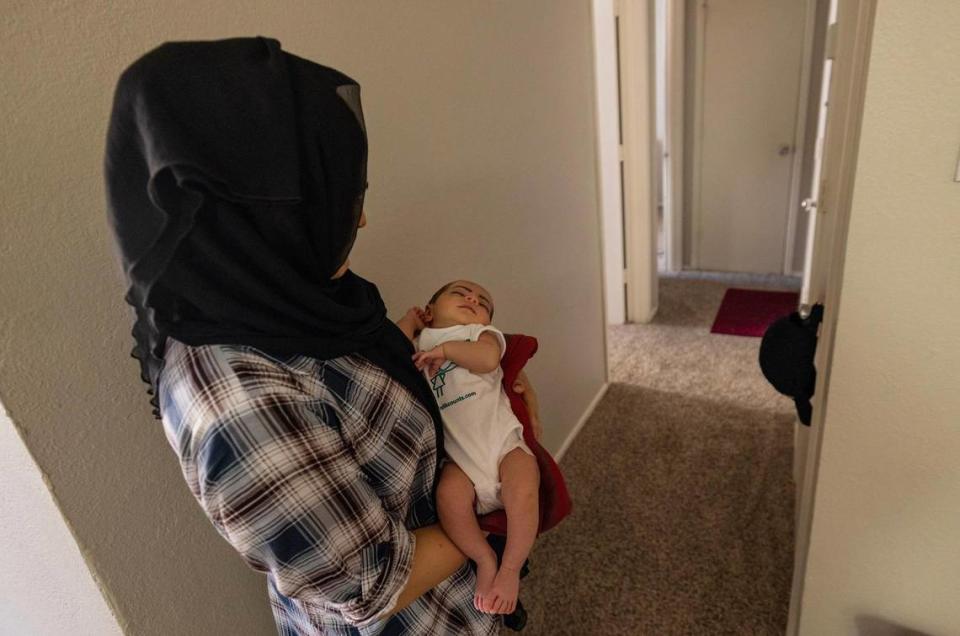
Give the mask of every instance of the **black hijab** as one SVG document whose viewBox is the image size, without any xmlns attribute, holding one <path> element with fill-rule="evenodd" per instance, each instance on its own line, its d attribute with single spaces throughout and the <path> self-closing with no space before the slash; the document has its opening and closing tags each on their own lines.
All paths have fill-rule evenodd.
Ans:
<svg viewBox="0 0 960 636">
<path fill-rule="evenodd" d="M 210 41 L 165 43 L 138 59 L 121 74 L 114 96 L 105 157 L 108 213 L 129 287 L 125 299 L 135 310 L 133 357 L 138 358 L 156 416 L 160 417 L 156 391 L 167 336 L 189 344 L 245 344 L 278 356 L 303 355 L 325 359 L 358 352 L 407 387 L 433 416 L 438 442 L 438 458 L 443 454 L 441 417 L 427 381 L 412 363 L 413 345 L 388 317 L 377 286 L 351 272 L 331 281 L 349 253 L 356 237 L 366 183 L 367 142 L 357 83 L 344 74 L 285 52 L 275 39 L 259 37 Z"/>
</svg>

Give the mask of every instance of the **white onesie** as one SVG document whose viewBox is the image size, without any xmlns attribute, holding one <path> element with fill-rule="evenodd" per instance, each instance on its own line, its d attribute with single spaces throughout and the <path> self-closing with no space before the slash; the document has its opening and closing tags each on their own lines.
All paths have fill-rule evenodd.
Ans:
<svg viewBox="0 0 960 636">
<path fill-rule="evenodd" d="M 477 497 L 477 514 L 483 514 L 503 508 L 500 492 L 499 463 L 507 453 L 518 447 L 533 455 L 522 436 L 522 425 L 512 411 L 509 400 L 502 387 L 503 371 L 499 365 L 492 372 L 476 374 L 447 360 L 433 377 L 427 376 L 439 406 L 444 424 L 444 446 L 447 454 L 466 474 L 474 484 Z M 499 339 L 501 348 L 501 361 L 506 349 L 505 338 L 501 331 L 490 325 L 470 324 L 437 329 L 424 327 L 419 337 L 418 349 L 425 352 L 447 341 L 477 341 L 482 332 L 489 331 Z"/>
</svg>

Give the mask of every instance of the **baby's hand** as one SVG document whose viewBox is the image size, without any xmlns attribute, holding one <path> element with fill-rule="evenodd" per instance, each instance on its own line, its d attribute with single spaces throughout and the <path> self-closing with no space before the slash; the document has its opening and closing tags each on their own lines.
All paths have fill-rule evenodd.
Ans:
<svg viewBox="0 0 960 636">
<path fill-rule="evenodd" d="M 427 351 L 420 351 L 412 356 L 415 365 L 418 370 L 422 370 L 426 368 L 430 377 L 434 376 L 446 360 L 443 351 L 442 344 Z"/>
<path fill-rule="evenodd" d="M 421 331 L 426 325 L 424 318 L 424 311 L 418 307 L 411 307 L 406 313 L 403 319 L 409 321 L 410 324 L 414 325 L 416 333 L 417 332 Z"/>
</svg>

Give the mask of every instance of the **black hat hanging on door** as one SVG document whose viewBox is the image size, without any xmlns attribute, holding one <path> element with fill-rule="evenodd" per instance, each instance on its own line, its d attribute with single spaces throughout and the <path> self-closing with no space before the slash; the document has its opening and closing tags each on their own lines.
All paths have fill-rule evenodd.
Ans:
<svg viewBox="0 0 960 636">
<path fill-rule="evenodd" d="M 809 316 L 804 319 L 796 311 L 775 321 L 767 328 L 762 338 L 759 353 L 759 364 L 764 375 L 777 391 L 794 399 L 800 421 L 805 425 L 810 426 L 812 411 L 810 400 L 814 393 L 816 378 L 814 359 L 817 341 L 817 330 L 823 316 L 823 304 L 814 305 Z"/>
</svg>

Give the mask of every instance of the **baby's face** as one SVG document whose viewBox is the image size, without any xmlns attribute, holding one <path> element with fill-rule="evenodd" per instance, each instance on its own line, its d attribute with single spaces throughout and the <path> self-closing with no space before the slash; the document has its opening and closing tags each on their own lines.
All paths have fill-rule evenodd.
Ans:
<svg viewBox="0 0 960 636">
<path fill-rule="evenodd" d="M 443 293 L 439 295 L 434 303 L 428 307 L 432 320 L 430 326 L 434 328 L 441 328 L 466 324 L 478 324 L 489 325 L 491 320 L 494 309 L 492 296 L 486 289 L 472 282 L 459 280 L 450 285 Z"/>
</svg>

